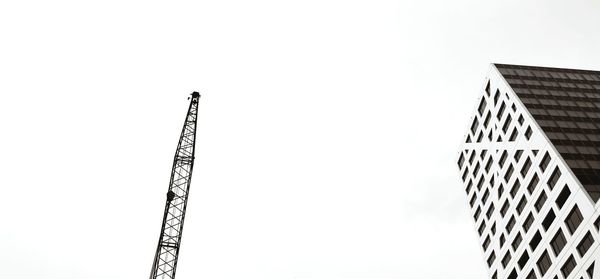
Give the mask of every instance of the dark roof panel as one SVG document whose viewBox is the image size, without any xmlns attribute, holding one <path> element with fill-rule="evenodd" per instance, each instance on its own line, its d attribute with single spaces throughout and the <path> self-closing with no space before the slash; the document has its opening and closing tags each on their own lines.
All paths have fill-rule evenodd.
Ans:
<svg viewBox="0 0 600 279">
<path fill-rule="evenodd" d="M 526 66 L 499 64 L 494 64 L 512 88 L 574 173 L 593 199 L 597 201 L 600 197 L 600 71 L 596 71 Z"/>
</svg>

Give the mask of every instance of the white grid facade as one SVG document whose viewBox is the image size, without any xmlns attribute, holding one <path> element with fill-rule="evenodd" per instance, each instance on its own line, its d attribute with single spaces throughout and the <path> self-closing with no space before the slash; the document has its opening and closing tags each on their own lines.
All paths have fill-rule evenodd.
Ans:
<svg viewBox="0 0 600 279">
<path fill-rule="evenodd" d="M 457 159 L 461 179 L 477 232 L 485 263 L 489 270 L 489 278 L 560 278 L 565 279 L 578 278 L 592 278 L 600 272 L 595 270 L 595 259 L 600 256 L 598 223 L 598 208 L 546 135 L 499 71 L 496 66 L 492 65 L 484 84 Z"/>
</svg>

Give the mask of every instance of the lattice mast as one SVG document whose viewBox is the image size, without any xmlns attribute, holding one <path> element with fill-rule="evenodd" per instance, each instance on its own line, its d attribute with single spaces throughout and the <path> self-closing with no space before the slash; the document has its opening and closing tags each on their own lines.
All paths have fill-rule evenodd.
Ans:
<svg viewBox="0 0 600 279">
<path fill-rule="evenodd" d="M 198 103 L 200 96 L 199 92 L 193 92 L 189 107 L 181 134 L 179 140 L 173 163 L 161 229 L 160 235 L 150 275 L 150 279 L 174 279 L 175 275 L 187 203 L 191 180 L 194 161 L 195 146 Z"/>
</svg>

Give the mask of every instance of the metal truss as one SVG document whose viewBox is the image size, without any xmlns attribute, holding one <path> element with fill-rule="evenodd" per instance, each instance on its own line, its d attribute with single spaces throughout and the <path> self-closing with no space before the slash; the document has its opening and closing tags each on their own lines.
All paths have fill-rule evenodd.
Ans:
<svg viewBox="0 0 600 279">
<path fill-rule="evenodd" d="M 194 160 L 198 103 L 200 96 L 199 92 L 193 92 L 189 107 L 180 137 L 174 159 L 162 224 L 160 235 L 150 275 L 150 279 L 174 279 L 175 275 L 187 203 L 193 168 Z"/>
</svg>

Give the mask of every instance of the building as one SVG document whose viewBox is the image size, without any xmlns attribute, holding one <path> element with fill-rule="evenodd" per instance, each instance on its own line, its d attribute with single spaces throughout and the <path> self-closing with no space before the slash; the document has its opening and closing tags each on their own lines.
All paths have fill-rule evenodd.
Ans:
<svg viewBox="0 0 600 279">
<path fill-rule="evenodd" d="M 600 213 L 597 202 L 600 197 L 600 71 L 592 71 L 496 64 L 492 64 L 483 86 L 457 159 L 457 163 L 486 264 L 489 269 L 489 278 L 577 278 L 600 277 L 596 262 L 600 257 L 599 241 Z"/>
</svg>

